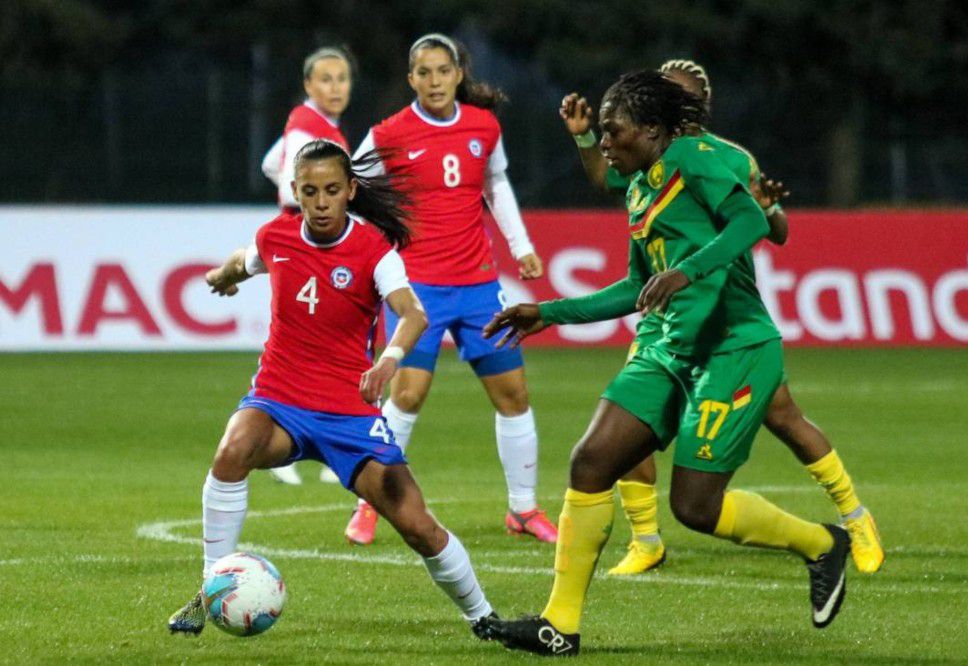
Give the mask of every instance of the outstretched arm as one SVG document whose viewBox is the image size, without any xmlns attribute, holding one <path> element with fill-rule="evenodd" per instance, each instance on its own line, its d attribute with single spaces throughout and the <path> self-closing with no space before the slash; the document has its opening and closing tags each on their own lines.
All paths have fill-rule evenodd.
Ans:
<svg viewBox="0 0 968 666">
<path fill-rule="evenodd" d="M 402 360 L 412 349 L 428 325 L 428 320 L 422 305 L 411 287 L 407 286 L 396 290 L 386 296 L 385 301 L 399 318 L 397 326 L 381 356 L 373 366 L 361 375 L 359 391 L 364 400 L 373 405 L 380 399 Z"/>
<path fill-rule="evenodd" d="M 224 296 L 232 296 L 239 292 L 237 285 L 252 276 L 265 271 L 265 267 L 258 255 L 259 254 L 254 243 L 247 248 L 240 248 L 231 254 L 220 267 L 209 270 L 205 277 L 207 283 L 211 288 L 211 292 Z"/>
<path fill-rule="evenodd" d="M 565 124 L 567 130 L 575 139 L 584 170 L 590 182 L 597 188 L 604 191 L 608 190 L 606 179 L 607 163 L 598 146 L 597 140 L 592 129 L 593 112 L 590 105 L 585 98 L 576 93 L 571 93 L 563 98 L 559 110 L 559 114 Z"/>
</svg>

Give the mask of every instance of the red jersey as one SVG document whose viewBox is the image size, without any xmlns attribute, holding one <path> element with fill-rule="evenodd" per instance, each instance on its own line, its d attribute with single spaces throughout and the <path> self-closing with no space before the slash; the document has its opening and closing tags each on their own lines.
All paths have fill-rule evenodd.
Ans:
<svg viewBox="0 0 968 666">
<path fill-rule="evenodd" d="M 454 118 L 444 121 L 429 116 L 416 102 L 372 128 L 358 153 L 372 146 L 386 152 L 382 163 L 387 174 L 402 177 L 400 185 L 413 199 L 410 222 L 413 233 L 413 243 L 401 252 L 410 278 L 417 282 L 438 285 L 470 285 L 496 280 L 497 274 L 489 237 L 484 228 L 482 193 L 486 176 L 505 171 L 507 162 L 502 143 L 500 125 L 492 112 L 474 106 L 457 104 Z"/>
<path fill-rule="evenodd" d="M 282 150 L 279 158 L 278 171 L 280 175 L 278 185 L 278 201 L 281 206 L 293 208 L 298 206 L 291 190 L 291 182 L 294 176 L 294 159 L 299 150 L 312 140 L 326 139 L 337 143 L 349 152 L 349 146 L 336 121 L 325 115 L 310 99 L 291 110 L 284 129 L 282 140 Z"/>
<path fill-rule="evenodd" d="M 254 246 L 269 275 L 272 296 L 270 332 L 252 385 L 255 395 L 305 409 L 345 415 L 379 415 L 380 409 L 364 402 L 359 392 L 360 375 L 372 366 L 372 341 L 381 300 L 374 273 L 378 263 L 394 249 L 379 230 L 357 218 L 351 218 L 341 239 L 325 245 L 313 242 L 303 228 L 302 215 L 284 213 L 259 229 Z"/>
</svg>

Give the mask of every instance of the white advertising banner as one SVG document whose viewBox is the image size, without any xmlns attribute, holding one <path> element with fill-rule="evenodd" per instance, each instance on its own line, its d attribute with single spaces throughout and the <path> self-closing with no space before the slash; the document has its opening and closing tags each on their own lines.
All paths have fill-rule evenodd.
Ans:
<svg viewBox="0 0 968 666">
<path fill-rule="evenodd" d="M 278 214 L 274 207 L 152 207 L 0 206 L 0 349 L 10 351 L 49 350 L 124 350 L 259 349 L 269 332 L 269 281 L 262 275 L 244 284 L 240 295 L 229 298 L 212 295 L 204 281 L 205 270 L 219 264 L 235 250 L 251 242 L 258 227 Z"/>
</svg>

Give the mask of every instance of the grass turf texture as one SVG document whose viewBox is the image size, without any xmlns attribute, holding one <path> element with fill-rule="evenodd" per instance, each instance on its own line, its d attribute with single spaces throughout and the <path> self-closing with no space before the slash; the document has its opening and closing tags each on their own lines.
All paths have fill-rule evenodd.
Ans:
<svg viewBox="0 0 968 666">
<path fill-rule="evenodd" d="M 317 482 L 318 465 L 302 463 L 303 487 L 277 485 L 263 472 L 251 476 L 250 513 L 242 538 L 279 565 L 289 587 L 289 602 L 278 625 L 260 637 L 239 640 L 210 627 L 197 639 L 168 635 L 164 622 L 197 589 L 201 558 L 198 523 L 161 529 L 187 544 L 135 536 L 139 526 L 159 521 L 198 521 L 201 484 L 219 436 L 255 365 L 254 354 L 68 354 L 60 355 L 0 355 L 0 488 L 0 662 L 331 662 L 512 663 L 529 658 L 476 640 L 392 529 L 381 522 L 375 546 L 351 549 L 341 537 L 353 500 L 343 489 Z M 582 628 L 585 660 L 626 665 L 631 659 L 731 662 L 893 663 L 956 660 L 968 656 L 968 636 L 960 629 L 968 610 L 968 527 L 964 397 L 968 391 L 968 355 L 962 350 L 792 350 L 786 360 L 793 394 L 836 444 L 883 533 L 889 556 L 882 572 L 869 578 L 850 571 L 846 604 L 838 621 L 821 633 L 810 626 L 806 570 L 798 560 L 786 554 L 744 548 L 693 533 L 674 523 L 663 495 L 659 514 L 670 558 L 662 568 L 633 580 L 595 579 Z M 505 616 L 540 611 L 550 588 L 553 547 L 504 534 L 505 488 L 494 445 L 493 412 L 475 378 L 448 352 L 413 437 L 411 464 L 437 516 L 465 542 L 492 603 Z M 622 362 L 622 349 L 586 351 L 533 351 L 528 354 L 530 385 L 542 443 L 539 493 L 550 515 L 557 516 L 567 477 L 568 452 L 586 426 L 600 391 Z M 834 521 L 833 508 L 794 458 L 768 434 L 761 432 L 750 462 L 739 472 L 733 486 L 759 489 L 765 496 L 804 517 Z M 621 557 L 630 532 L 617 510 L 615 531 L 600 560 L 600 574 Z M 660 483 L 667 487 L 669 455 L 660 459 Z"/>
</svg>

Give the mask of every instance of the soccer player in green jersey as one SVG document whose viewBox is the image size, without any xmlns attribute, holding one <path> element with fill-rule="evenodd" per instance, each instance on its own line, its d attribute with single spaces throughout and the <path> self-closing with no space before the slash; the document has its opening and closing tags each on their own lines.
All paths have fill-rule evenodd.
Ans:
<svg viewBox="0 0 968 666">
<path fill-rule="evenodd" d="M 619 317 L 637 310 L 661 315 L 661 338 L 638 350 L 605 391 L 588 430 L 573 450 L 569 485 L 560 519 L 553 590 L 541 616 L 489 623 L 496 637 L 509 647 L 550 655 L 576 654 L 578 650 L 580 617 L 588 584 L 611 528 L 614 513 L 613 486 L 624 474 L 677 438 L 669 502 L 676 518 L 691 529 L 746 545 L 784 549 L 807 560 L 814 626 L 824 627 L 835 618 L 845 593 L 845 562 L 849 552 L 849 534 L 839 526 L 807 522 L 788 513 L 753 493 L 726 488 L 732 476 L 748 457 L 752 440 L 783 377 L 781 338 L 761 301 L 754 283 L 750 248 L 770 230 L 761 208 L 722 157 L 734 148 L 712 136 L 684 136 L 690 127 L 702 126 L 707 114 L 701 100 L 658 72 L 646 70 L 624 75 L 606 91 L 600 114 L 602 153 L 621 174 L 634 176 L 627 195 L 630 240 L 628 277 L 594 294 L 580 298 L 514 306 L 498 314 L 484 330 L 487 336 L 508 328 L 501 342 L 515 344 L 552 322 L 576 322 Z"/>
<path fill-rule="evenodd" d="M 851 550 L 857 570 L 866 573 L 875 573 L 883 563 L 884 553 L 873 517 L 860 501 L 841 460 L 822 431 L 802 414 L 785 380 L 773 395 L 763 424 L 778 438 L 784 442 L 836 505 L 842 522 L 851 534 Z M 660 536 L 657 518 L 656 470 L 654 459 L 650 457 L 617 483 L 623 509 L 632 529 L 633 536 L 624 559 L 608 572 L 614 576 L 641 573 L 661 564 L 667 553 Z M 584 168 L 591 182 L 602 189 L 626 192 L 632 180 L 609 167 L 597 146 L 597 140 L 591 127 L 592 113 L 586 100 L 574 93 L 564 98 L 559 112 L 568 130 L 575 138 Z M 782 246 L 788 235 L 787 218 L 778 202 L 784 193 L 782 184 L 763 177 L 754 157 L 742 147 L 717 137 L 738 150 L 726 153 L 730 156 L 729 165 L 740 180 L 749 182 L 751 192 L 763 209 L 770 227 L 767 239 Z M 708 112 L 712 95 L 710 80 L 704 68 L 691 60 L 668 60 L 658 70 L 704 101 Z M 650 320 L 639 325 L 633 348 L 646 345 L 661 336 L 660 319 L 653 314 Z M 687 133 L 701 136 L 707 131 L 697 126 Z"/>
</svg>

